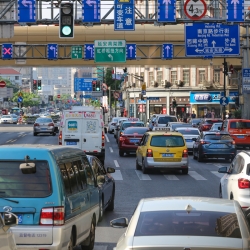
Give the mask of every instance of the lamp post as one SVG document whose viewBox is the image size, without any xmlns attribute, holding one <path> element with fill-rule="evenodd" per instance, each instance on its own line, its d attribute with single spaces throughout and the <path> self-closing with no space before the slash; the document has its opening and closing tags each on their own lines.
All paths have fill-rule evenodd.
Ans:
<svg viewBox="0 0 250 250">
<path fill-rule="evenodd" d="M 224 93 L 224 97 L 226 97 L 226 77 L 228 74 L 228 68 L 227 63 L 225 57 L 224 58 L 224 63 L 223 61 L 224 69 L 224 73 L 223 71 L 224 75 L 224 87 L 223 91 Z M 224 104 L 223 109 L 223 120 L 225 120 L 225 114 L 226 116 L 225 111 L 226 108 Z"/>
</svg>

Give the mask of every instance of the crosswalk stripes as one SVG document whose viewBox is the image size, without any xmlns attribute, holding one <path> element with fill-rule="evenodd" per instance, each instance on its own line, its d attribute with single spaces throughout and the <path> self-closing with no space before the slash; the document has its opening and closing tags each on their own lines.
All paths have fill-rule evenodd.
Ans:
<svg viewBox="0 0 250 250">
<path fill-rule="evenodd" d="M 193 178 L 196 180 L 208 180 L 202 176 L 195 171 L 189 171 L 189 173 L 188 174 Z"/>
<path fill-rule="evenodd" d="M 178 178 L 174 175 L 164 175 L 164 177 L 168 180 L 179 180 L 179 178 Z"/>
<path fill-rule="evenodd" d="M 224 173 L 220 173 L 217 171 L 212 171 L 210 172 L 220 178 L 222 178 L 224 175 Z"/>
<path fill-rule="evenodd" d="M 147 174 L 143 174 L 142 171 L 136 170 L 135 171 L 137 175 L 140 180 L 151 180 L 150 176 Z"/>
</svg>

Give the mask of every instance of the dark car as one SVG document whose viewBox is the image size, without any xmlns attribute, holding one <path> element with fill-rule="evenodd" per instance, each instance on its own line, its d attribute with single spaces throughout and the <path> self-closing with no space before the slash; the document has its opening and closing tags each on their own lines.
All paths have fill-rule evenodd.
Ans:
<svg viewBox="0 0 250 250">
<path fill-rule="evenodd" d="M 140 141 L 145 132 L 149 131 L 149 128 L 147 127 L 129 127 L 124 130 L 122 135 L 120 136 L 118 144 L 119 150 L 119 156 L 123 156 L 125 152 L 127 154 L 131 153 L 135 153 L 138 147 L 138 144 Z"/>
<path fill-rule="evenodd" d="M 113 177 L 109 174 L 115 172 L 115 169 L 110 167 L 105 168 L 104 166 L 97 157 L 88 155 L 87 156 L 90 163 L 97 183 L 99 188 L 100 199 L 99 220 L 100 222 L 102 219 L 104 210 L 113 211 L 114 207 L 115 191 L 115 181 Z"/>
<path fill-rule="evenodd" d="M 40 117 L 41 118 L 37 118 L 33 126 L 33 135 L 36 136 L 41 133 L 49 133 L 55 136 L 56 135 L 55 126 L 54 122 L 53 122 L 52 118 Z"/>
<path fill-rule="evenodd" d="M 200 123 L 201 123 L 203 119 L 201 118 L 191 118 L 189 121 L 190 124 L 194 127 L 198 127 Z"/>
<path fill-rule="evenodd" d="M 206 158 L 225 158 L 225 160 L 232 160 L 235 156 L 237 152 L 235 144 L 235 142 L 229 133 L 220 131 L 221 132 L 208 131 L 204 131 L 206 132 L 201 132 L 201 134 L 197 139 L 193 139 L 195 142 L 193 148 L 193 158 L 198 160 L 200 162 Z"/>
<path fill-rule="evenodd" d="M 223 120 L 219 118 L 205 118 L 199 125 L 198 127 L 200 131 L 209 131 L 214 123 L 222 122 Z"/>
</svg>

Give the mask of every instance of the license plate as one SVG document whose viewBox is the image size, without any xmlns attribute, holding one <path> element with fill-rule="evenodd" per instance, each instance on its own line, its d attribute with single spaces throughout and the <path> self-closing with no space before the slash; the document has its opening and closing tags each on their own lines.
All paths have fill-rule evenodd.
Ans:
<svg viewBox="0 0 250 250">
<path fill-rule="evenodd" d="M 237 138 L 244 138 L 244 135 L 239 135 L 241 136 L 237 136 Z"/>
<path fill-rule="evenodd" d="M 186 142 L 192 142 L 194 140 L 190 139 L 186 139 Z"/>
<path fill-rule="evenodd" d="M 66 145 L 77 145 L 77 142 L 66 142 Z"/>
<path fill-rule="evenodd" d="M 23 222 L 23 215 L 19 214 L 17 214 L 18 218 L 18 224 L 22 224 Z"/>
<path fill-rule="evenodd" d="M 173 154 L 162 154 L 162 157 L 173 157 L 175 155 Z"/>
<path fill-rule="evenodd" d="M 211 144 L 210 148 L 226 148 L 228 147 L 224 144 Z"/>
<path fill-rule="evenodd" d="M 138 143 L 140 141 L 137 139 L 130 139 L 130 142 L 133 143 Z"/>
</svg>

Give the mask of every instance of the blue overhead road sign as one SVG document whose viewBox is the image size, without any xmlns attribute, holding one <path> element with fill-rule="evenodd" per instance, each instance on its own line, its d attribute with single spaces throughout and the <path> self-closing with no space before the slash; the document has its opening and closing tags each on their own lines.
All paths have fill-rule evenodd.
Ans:
<svg viewBox="0 0 250 250">
<path fill-rule="evenodd" d="M 126 44 L 126 58 L 130 60 L 132 59 L 136 59 L 136 44 Z"/>
<path fill-rule="evenodd" d="M 162 47 L 162 59 L 173 59 L 173 44 L 163 44 Z"/>
<path fill-rule="evenodd" d="M 176 22 L 176 0 L 158 0 L 158 16 L 157 21 L 160 22 Z"/>
<path fill-rule="evenodd" d="M 239 29 L 239 25 L 226 25 L 219 23 L 189 23 L 185 25 L 185 44 L 186 56 L 198 57 L 205 57 L 210 56 L 215 57 L 236 56 L 240 56 L 240 44 L 239 40 L 240 36 Z"/>
<path fill-rule="evenodd" d="M 96 78 L 74 78 L 74 92 L 81 91 L 92 91 L 92 81 L 96 81 L 98 79 Z"/>
<path fill-rule="evenodd" d="M 101 22 L 100 7 L 100 0 L 82 0 L 82 17 L 83 23 L 89 22 L 94 23 L 96 23 Z"/>
<path fill-rule="evenodd" d="M 124 1 L 119 0 L 115 0 L 114 3 L 114 30 L 117 31 L 125 31 L 130 30 L 134 31 L 135 29 L 135 5 L 134 0 L 122 0 Z"/>
<path fill-rule="evenodd" d="M 224 96 L 220 98 L 220 104 L 224 106 L 228 105 L 229 101 L 229 98 L 228 97 L 224 97 Z"/>
<path fill-rule="evenodd" d="M 94 60 L 94 44 L 85 44 L 84 47 L 84 59 L 93 60 Z"/>
<path fill-rule="evenodd" d="M 47 47 L 47 56 L 48 60 L 57 60 L 58 58 L 58 44 L 48 44 Z"/>
<path fill-rule="evenodd" d="M 227 0 L 227 21 L 230 22 L 243 22 L 244 20 L 244 0 Z"/>
<path fill-rule="evenodd" d="M 18 22 L 21 23 L 32 23 L 36 22 L 36 0 L 18 0 Z"/>
<path fill-rule="evenodd" d="M 2 57 L 3 61 L 5 59 L 12 59 L 13 57 L 13 45 L 11 44 L 2 44 Z"/>
</svg>

